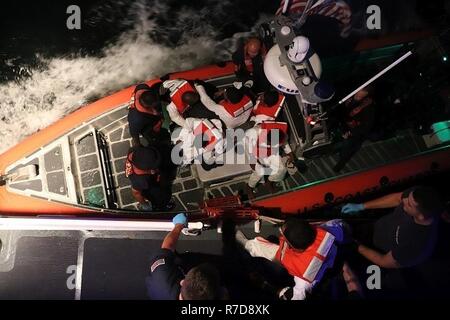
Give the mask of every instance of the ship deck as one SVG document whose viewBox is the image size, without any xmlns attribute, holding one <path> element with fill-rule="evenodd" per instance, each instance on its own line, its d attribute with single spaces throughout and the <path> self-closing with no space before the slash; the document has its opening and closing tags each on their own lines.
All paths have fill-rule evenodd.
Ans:
<svg viewBox="0 0 450 320">
<path fill-rule="evenodd" d="M 83 300 L 98 299 L 147 299 L 145 280 L 150 268 L 151 255 L 161 246 L 162 240 L 167 232 L 150 231 L 140 232 L 108 231 L 56 231 L 34 230 L 9 230 L 0 232 L 0 300 L 31 299 Z M 177 253 L 182 254 L 196 253 L 194 261 L 201 259 L 212 261 L 222 255 L 222 235 L 215 230 L 209 230 L 196 237 L 181 235 L 177 245 Z M 264 236 L 277 233 L 277 228 L 263 223 L 260 235 Z M 239 228 L 249 237 L 255 237 L 252 223 Z"/>
</svg>

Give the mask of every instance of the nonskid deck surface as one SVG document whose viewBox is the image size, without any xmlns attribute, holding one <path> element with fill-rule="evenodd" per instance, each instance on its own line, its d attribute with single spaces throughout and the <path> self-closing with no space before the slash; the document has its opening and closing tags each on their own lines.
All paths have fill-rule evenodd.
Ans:
<svg viewBox="0 0 450 320">
<path fill-rule="evenodd" d="M 226 178 L 220 179 L 215 183 L 208 185 L 202 183 L 198 177 L 196 164 L 178 169 L 178 175 L 173 185 L 174 198 L 177 204 L 176 210 L 190 210 L 197 209 L 197 204 L 208 197 L 221 197 L 239 193 L 243 191 L 248 178 L 248 174 L 237 176 L 230 179 Z M 339 174 L 347 174 L 392 162 L 421 152 L 427 149 L 421 137 L 406 131 L 399 136 L 385 141 L 366 143 L 361 149 L 350 161 Z M 125 177 L 124 170 L 125 161 L 128 150 L 131 145 L 131 140 L 129 136 L 127 123 L 125 121 L 120 127 L 108 132 L 109 146 L 113 168 L 120 208 L 133 208 L 136 204 L 131 192 L 130 181 Z M 325 156 L 308 161 L 308 170 L 303 173 L 296 173 L 277 185 L 277 192 L 285 192 L 303 185 L 335 177 L 336 173 L 331 169 L 337 160 L 337 156 Z M 262 185 L 257 188 L 256 199 L 270 195 L 270 190 Z"/>
<path fill-rule="evenodd" d="M 1 248 L 0 253 L 0 299 L 63 299 L 67 300 L 78 299 L 147 299 L 145 280 L 150 268 L 149 264 L 152 254 L 161 246 L 162 240 L 167 233 L 150 231 L 143 232 L 81 231 L 0 231 Z M 200 236 L 181 236 L 177 244 L 177 253 L 196 252 L 213 261 L 222 254 L 222 235 L 215 230 L 201 232 Z M 278 233 L 276 227 L 263 224 L 260 236 L 265 236 Z M 254 237 L 253 223 L 239 227 L 249 237 Z"/>
<path fill-rule="evenodd" d="M 71 149 L 73 173 L 75 177 L 75 182 L 80 190 L 78 201 L 84 204 L 102 207 L 105 203 L 107 184 L 107 177 L 111 177 L 109 186 L 117 208 L 136 210 L 136 202 L 132 195 L 130 183 L 124 172 L 126 156 L 131 144 L 131 139 L 128 128 L 127 117 L 128 107 L 124 106 L 69 134 L 69 144 Z M 223 174 L 221 167 L 214 169 L 217 179 L 204 183 L 200 180 L 197 170 L 197 164 L 179 168 L 177 177 L 173 184 L 173 193 L 177 206 L 175 211 L 190 210 L 198 209 L 198 203 L 207 198 L 226 196 L 241 193 L 244 189 L 251 170 L 237 175 Z M 423 138 L 409 131 L 403 131 L 397 136 L 387 140 L 375 142 L 365 142 L 363 146 L 352 158 L 338 175 L 345 175 L 368 169 L 415 155 L 428 149 Z M 41 164 L 40 170 L 44 179 L 37 179 L 15 183 L 9 186 L 14 189 L 44 191 L 47 184 L 48 190 L 44 193 L 56 197 L 66 197 L 69 193 L 64 172 L 63 143 L 54 146 L 47 152 L 32 160 L 28 164 Z M 337 155 L 325 155 L 314 159 L 307 159 L 308 169 L 304 172 L 290 176 L 276 186 L 276 193 L 282 193 L 312 183 L 338 176 L 332 169 L 337 160 Z M 269 189 L 260 184 L 255 195 L 256 200 L 271 195 Z M 99 141 L 100 137 L 105 142 L 107 152 L 99 152 Z M 110 170 L 106 178 L 101 173 Z"/>
</svg>

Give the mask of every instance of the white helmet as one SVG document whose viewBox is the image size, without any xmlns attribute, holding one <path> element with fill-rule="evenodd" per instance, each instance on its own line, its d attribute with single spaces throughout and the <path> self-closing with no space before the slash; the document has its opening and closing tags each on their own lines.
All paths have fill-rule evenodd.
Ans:
<svg viewBox="0 0 450 320">
<path fill-rule="evenodd" d="M 290 45 L 288 50 L 287 55 L 290 60 L 295 63 L 301 63 L 304 59 L 308 52 L 310 45 L 309 39 L 303 36 L 298 36 L 293 39 L 293 41 Z"/>
</svg>

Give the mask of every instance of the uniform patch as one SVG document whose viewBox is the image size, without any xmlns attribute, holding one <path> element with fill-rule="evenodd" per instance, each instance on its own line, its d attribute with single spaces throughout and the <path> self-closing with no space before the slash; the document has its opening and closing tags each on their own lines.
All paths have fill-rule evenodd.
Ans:
<svg viewBox="0 0 450 320">
<path fill-rule="evenodd" d="M 153 273 L 156 269 L 158 267 L 165 264 L 165 259 L 163 258 L 164 259 L 159 259 L 154 262 L 151 267 L 151 272 Z"/>
</svg>

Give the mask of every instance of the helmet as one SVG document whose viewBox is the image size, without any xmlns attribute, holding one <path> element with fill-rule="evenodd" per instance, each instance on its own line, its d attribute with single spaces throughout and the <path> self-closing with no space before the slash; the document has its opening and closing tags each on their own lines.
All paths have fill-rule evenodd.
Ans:
<svg viewBox="0 0 450 320">
<path fill-rule="evenodd" d="M 290 60 L 295 63 L 301 63 L 304 59 L 307 54 L 310 47 L 310 44 L 309 39 L 303 36 L 298 36 L 293 39 L 293 41 L 290 45 L 288 50 L 287 55 Z"/>
</svg>

